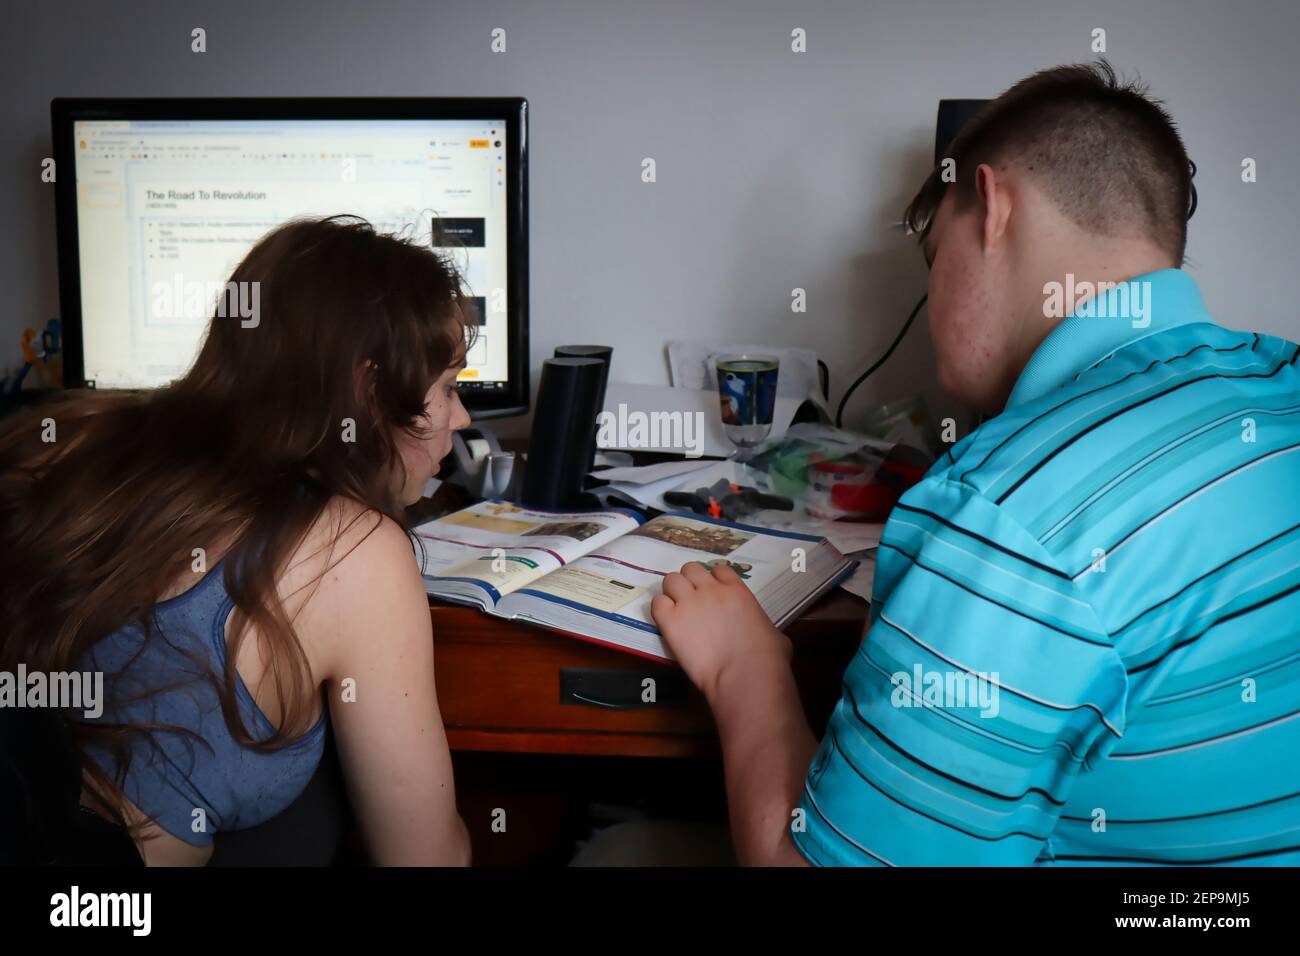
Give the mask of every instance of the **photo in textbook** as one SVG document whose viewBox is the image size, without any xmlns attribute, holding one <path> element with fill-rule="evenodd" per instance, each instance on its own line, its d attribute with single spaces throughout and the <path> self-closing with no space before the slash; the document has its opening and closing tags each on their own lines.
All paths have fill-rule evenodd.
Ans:
<svg viewBox="0 0 1300 956">
<path fill-rule="evenodd" d="M 691 560 L 711 567 L 723 561 L 733 567 L 778 629 L 857 566 L 823 538 L 693 515 L 667 514 L 648 520 L 631 510 L 547 512 L 493 499 L 418 526 L 414 531 L 424 552 L 419 557 L 426 593 L 439 599 L 476 606 L 488 613 L 534 624 L 660 660 L 673 660 L 649 612 L 653 598 L 661 592 L 663 577 Z"/>
</svg>

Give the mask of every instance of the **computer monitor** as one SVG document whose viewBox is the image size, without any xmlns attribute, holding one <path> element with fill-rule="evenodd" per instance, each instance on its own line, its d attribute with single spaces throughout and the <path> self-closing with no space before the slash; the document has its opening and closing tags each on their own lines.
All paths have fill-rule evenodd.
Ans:
<svg viewBox="0 0 1300 956">
<path fill-rule="evenodd" d="M 258 237 L 291 218 L 349 213 L 367 218 L 380 232 L 406 232 L 446 249 L 459 266 L 478 305 L 480 328 L 460 381 L 463 400 L 475 418 L 524 414 L 529 405 L 527 187 L 527 101 L 521 98 L 318 98 L 178 99 L 54 99 L 52 109 L 65 386 L 147 390 L 179 378 L 191 365 L 216 304 L 217 291 Z"/>
<path fill-rule="evenodd" d="M 934 162 L 937 166 L 943 159 L 950 145 L 963 126 L 982 110 L 992 100 L 984 99 L 942 99 L 939 103 L 936 121 L 935 154 Z"/>
</svg>

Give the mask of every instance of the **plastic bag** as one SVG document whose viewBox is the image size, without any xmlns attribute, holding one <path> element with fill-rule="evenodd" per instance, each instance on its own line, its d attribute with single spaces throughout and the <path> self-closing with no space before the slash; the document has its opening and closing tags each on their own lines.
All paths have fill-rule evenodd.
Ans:
<svg viewBox="0 0 1300 956">
<path fill-rule="evenodd" d="M 747 465 L 764 475 L 773 493 L 793 499 L 814 518 L 871 521 L 883 521 L 904 491 L 922 478 L 933 459 L 927 452 L 819 423 L 802 423 L 791 426 L 782 437 L 766 442 Z"/>
</svg>

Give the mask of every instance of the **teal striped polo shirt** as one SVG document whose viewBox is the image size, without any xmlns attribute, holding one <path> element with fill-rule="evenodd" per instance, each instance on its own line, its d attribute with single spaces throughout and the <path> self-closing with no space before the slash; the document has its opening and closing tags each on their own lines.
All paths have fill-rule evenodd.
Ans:
<svg viewBox="0 0 1300 956">
<path fill-rule="evenodd" d="M 1050 332 L 1021 374 L 1004 411 L 955 445 L 903 496 L 883 531 L 867 634 L 844 676 L 843 692 L 809 772 L 791 830 L 796 846 L 814 865 L 1300 864 L 1300 347 L 1281 338 L 1228 330 L 1211 322 L 1193 279 L 1174 268 L 1136 277 L 1088 301 Z"/>
</svg>

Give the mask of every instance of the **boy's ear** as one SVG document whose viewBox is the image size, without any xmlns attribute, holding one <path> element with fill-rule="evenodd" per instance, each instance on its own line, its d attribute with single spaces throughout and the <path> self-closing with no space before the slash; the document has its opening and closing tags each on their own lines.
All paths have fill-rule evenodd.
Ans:
<svg viewBox="0 0 1300 956">
<path fill-rule="evenodd" d="M 996 247 L 1001 241 L 1005 234 L 1012 206 L 1012 198 L 1005 179 L 998 176 L 989 164 L 983 163 L 977 167 L 975 174 L 975 187 L 983 215 L 981 226 L 981 239 L 983 248 L 986 252 Z"/>
</svg>

